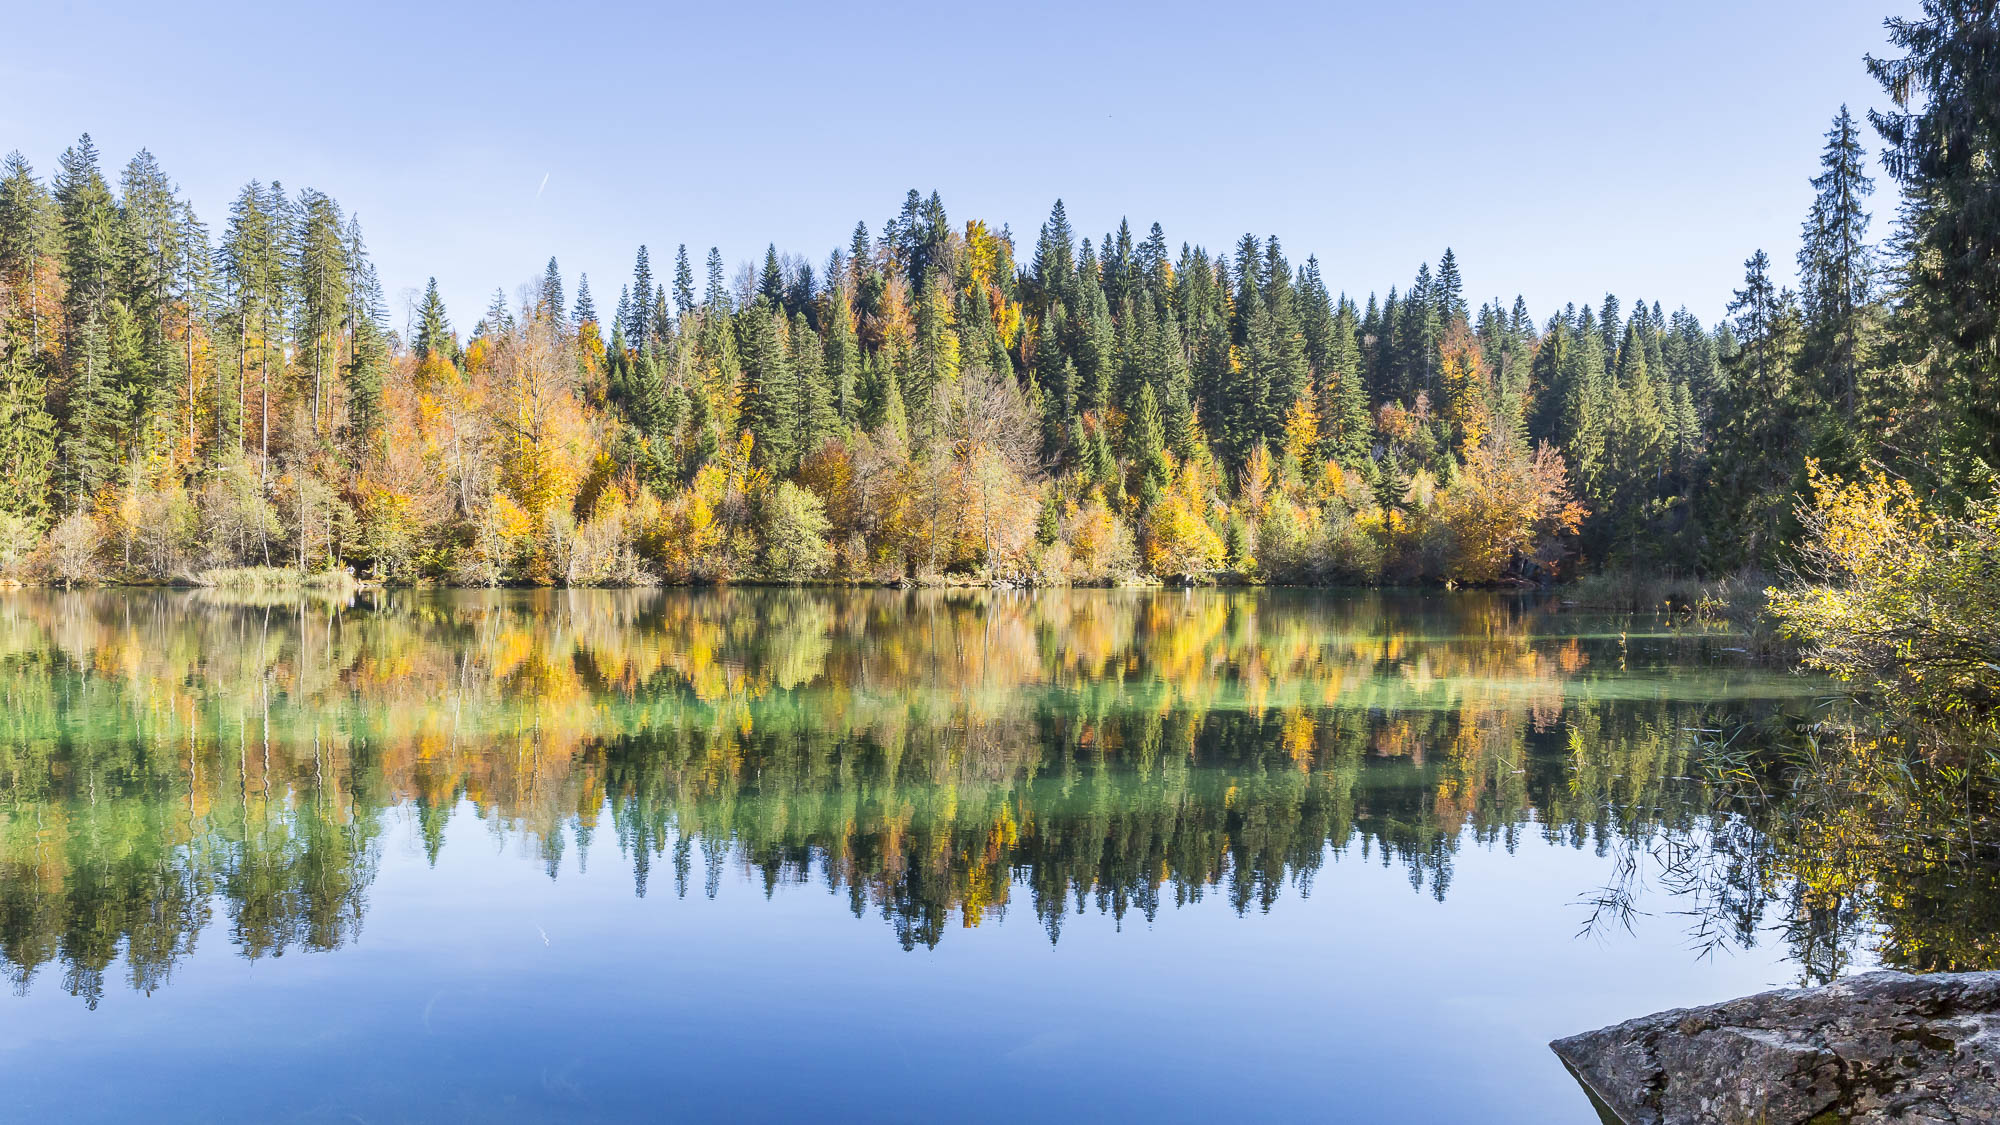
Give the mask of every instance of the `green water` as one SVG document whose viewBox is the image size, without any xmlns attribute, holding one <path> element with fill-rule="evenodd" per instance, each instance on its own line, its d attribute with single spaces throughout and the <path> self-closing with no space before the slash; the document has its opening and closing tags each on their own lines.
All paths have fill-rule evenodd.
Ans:
<svg viewBox="0 0 2000 1125">
<path fill-rule="evenodd" d="M 1739 639 L 1686 624 L 1567 611 L 1551 599 L 1281 592 L 365 592 L 352 602 L 231 600 L 199 591 L 0 595 L 0 965 L 15 995 L 0 998 L 0 1116 L 32 1120 L 1214 1119 L 1590 1122 L 1595 1115 L 1542 1045 L 1551 1037 L 1664 1008 L 1891 963 L 1950 968 L 1981 958 L 1996 914 L 1991 869 L 1885 838 L 1866 793 L 1812 807 L 1776 797 L 1755 746 L 1791 742 L 1827 708 L 1825 684 L 1742 662 Z"/>
</svg>

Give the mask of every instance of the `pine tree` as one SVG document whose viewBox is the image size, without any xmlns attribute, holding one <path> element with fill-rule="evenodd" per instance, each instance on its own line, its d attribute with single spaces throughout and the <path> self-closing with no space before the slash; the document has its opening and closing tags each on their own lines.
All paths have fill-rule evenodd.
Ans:
<svg viewBox="0 0 2000 1125">
<path fill-rule="evenodd" d="M 580 275 L 577 296 L 572 318 L 578 326 L 597 322 L 598 316 L 590 291 L 587 274 Z"/>
</svg>

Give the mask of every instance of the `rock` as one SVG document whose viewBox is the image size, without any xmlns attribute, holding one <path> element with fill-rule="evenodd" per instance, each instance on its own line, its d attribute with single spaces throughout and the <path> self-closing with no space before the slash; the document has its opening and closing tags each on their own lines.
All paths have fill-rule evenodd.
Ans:
<svg viewBox="0 0 2000 1125">
<path fill-rule="evenodd" d="M 1834 1122 L 1896 1122 L 1905 1125 L 1992 1125 L 2000 1120 L 2000 972 L 1926 975 L 1878 971 L 1819 988 L 1777 990 L 1707 1007 L 1667 1011 L 1550 1044 L 1610 1121 L 1633 1125 L 1827 1125 Z"/>
</svg>

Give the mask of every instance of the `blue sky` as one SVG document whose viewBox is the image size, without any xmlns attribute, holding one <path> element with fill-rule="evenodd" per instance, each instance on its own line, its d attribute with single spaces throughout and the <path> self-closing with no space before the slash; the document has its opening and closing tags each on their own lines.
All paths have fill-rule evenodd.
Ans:
<svg viewBox="0 0 2000 1125">
<path fill-rule="evenodd" d="M 240 184 L 253 177 L 324 190 L 361 218 L 400 329 L 405 295 L 436 275 L 458 328 L 469 329 L 497 284 L 512 292 L 556 254 L 572 287 L 581 270 L 608 307 L 643 241 L 661 263 L 684 241 L 697 263 L 716 244 L 733 269 L 772 242 L 820 261 L 863 219 L 876 231 L 910 187 L 940 190 L 952 219 L 1012 224 L 1022 256 L 1058 195 L 1082 234 L 1161 221 L 1169 240 L 1227 247 L 1246 231 L 1278 234 L 1295 263 L 1316 253 L 1331 284 L 1360 295 L 1406 284 L 1419 263 L 1455 247 L 1472 298 L 1524 294 L 1538 320 L 1562 302 L 1616 293 L 1718 316 L 1751 251 L 1766 247 L 1788 276 L 1823 134 L 1837 108 L 1884 105 L 1860 58 L 1886 52 L 1882 18 L 1915 12 L 1915 0 L 1705 0 L 1643 5 L 1560 2 L 895 5 L 380 4 L 359 0 L 322 13 L 291 4 L 16 4 L 0 56 L 0 151 L 19 148 L 45 176 L 79 132 L 92 132 L 112 175 L 139 146 L 149 147 L 218 230 Z M 1878 174 L 1876 234 L 1888 228 L 1894 188 Z"/>
</svg>

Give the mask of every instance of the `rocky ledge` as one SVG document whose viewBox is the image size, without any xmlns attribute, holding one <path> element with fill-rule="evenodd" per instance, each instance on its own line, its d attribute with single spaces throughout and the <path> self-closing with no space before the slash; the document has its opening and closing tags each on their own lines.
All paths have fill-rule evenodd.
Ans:
<svg viewBox="0 0 2000 1125">
<path fill-rule="evenodd" d="M 1772 991 L 1707 1007 L 1668 1011 L 1556 1041 L 1550 1045 L 1592 1096 L 1607 1119 L 1629 1125 L 1822 1125 L 1835 1122 L 1895 1122 L 1901 1125 L 1990 1125 L 2000 1121 L 2000 972 L 1925 975 L 1878 971 L 1819 988 Z"/>
</svg>

